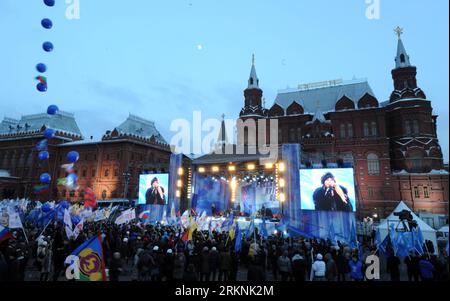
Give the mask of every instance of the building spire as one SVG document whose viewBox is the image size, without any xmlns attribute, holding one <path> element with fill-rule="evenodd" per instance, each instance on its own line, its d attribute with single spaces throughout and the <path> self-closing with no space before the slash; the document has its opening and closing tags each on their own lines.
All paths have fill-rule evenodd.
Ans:
<svg viewBox="0 0 450 301">
<path fill-rule="evenodd" d="M 253 53 L 252 58 L 252 65 L 250 75 L 248 82 L 248 89 L 256 88 L 259 89 L 259 80 L 256 74 L 255 63 L 255 56 Z"/>
<path fill-rule="evenodd" d="M 405 48 L 402 41 L 401 36 L 403 33 L 403 29 L 398 26 L 394 30 L 398 38 L 397 53 L 395 60 L 397 70 L 399 68 L 404 68 L 409 67 L 411 66 L 409 58 L 409 56 L 406 52 Z"/>
</svg>

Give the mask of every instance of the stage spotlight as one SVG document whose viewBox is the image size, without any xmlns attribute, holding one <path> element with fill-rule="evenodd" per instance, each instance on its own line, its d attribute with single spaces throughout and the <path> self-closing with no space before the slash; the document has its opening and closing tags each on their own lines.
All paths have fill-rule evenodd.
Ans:
<svg viewBox="0 0 450 301">
<path fill-rule="evenodd" d="M 183 175 L 184 171 L 182 167 L 181 167 L 179 168 L 178 169 L 178 175 L 181 176 Z"/>
<path fill-rule="evenodd" d="M 181 195 L 181 194 L 180 190 L 176 190 L 176 196 L 178 199 Z"/>
<path fill-rule="evenodd" d="M 235 171 L 236 169 L 237 168 L 233 165 L 230 165 L 228 168 L 229 171 Z"/>
<path fill-rule="evenodd" d="M 213 166 L 212 169 L 213 172 L 218 172 L 219 171 L 219 167 L 217 166 Z"/>
<path fill-rule="evenodd" d="M 273 167 L 273 163 L 266 163 L 265 166 L 266 169 L 272 169 Z"/>
<path fill-rule="evenodd" d="M 248 170 L 254 170 L 255 168 L 255 164 L 248 164 L 247 167 Z"/>
<path fill-rule="evenodd" d="M 285 171 L 285 164 L 282 162 L 281 161 L 278 165 L 279 172 L 280 170 L 281 172 Z"/>
<path fill-rule="evenodd" d="M 204 173 L 205 172 L 205 168 L 203 167 L 199 167 L 198 170 L 199 173 Z"/>
<path fill-rule="evenodd" d="M 285 180 L 282 178 L 280 178 L 279 181 L 279 187 L 282 187 L 280 188 L 285 187 Z"/>
<path fill-rule="evenodd" d="M 284 202 L 285 200 L 285 194 L 284 193 L 280 193 L 279 196 L 280 202 Z"/>
<path fill-rule="evenodd" d="M 178 188 L 182 187 L 182 180 L 178 179 L 180 180 L 177 180 L 177 186 Z"/>
</svg>

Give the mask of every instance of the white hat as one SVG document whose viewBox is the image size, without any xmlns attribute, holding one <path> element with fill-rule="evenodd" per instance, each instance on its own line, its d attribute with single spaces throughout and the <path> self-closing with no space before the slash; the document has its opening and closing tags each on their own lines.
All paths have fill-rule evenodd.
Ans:
<svg viewBox="0 0 450 301">
<path fill-rule="evenodd" d="M 212 247 L 212 251 L 216 251 L 217 250 L 216 247 Z"/>
<path fill-rule="evenodd" d="M 167 254 L 172 254 L 173 250 L 172 252 L 172 249 L 168 249 L 167 252 Z"/>
<path fill-rule="evenodd" d="M 318 253 L 316 257 L 317 259 L 318 260 L 322 260 L 323 258 L 323 257 L 319 252 L 319 255 Z"/>
<path fill-rule="evenodd" d="M 123 242 L 128 242 L 128 238 L 125 237 L 123 240 Z"/>
<path fill-rule="evenodd" d="M 159 247 L 158 246 L 154 246 L 153 249 L 153 251 L 158 251 L 159 249 Z"/>
</svg>

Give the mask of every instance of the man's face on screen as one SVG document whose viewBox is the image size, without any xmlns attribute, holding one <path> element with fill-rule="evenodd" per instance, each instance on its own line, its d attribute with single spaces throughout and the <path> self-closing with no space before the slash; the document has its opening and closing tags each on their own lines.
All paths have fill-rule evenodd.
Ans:
<svg viewBox="0 0 450 301">
<path fill-rule="evenodd" d="M 335 185 L 335 180 L 333 178 L 329 178 L 325 180 L 324 185 L 325 188 L 333 188 Z"/>
<path fill-rule="evenodd" d="M 156 188 L 159 187 L 159 183 L 158 180 L 155 180 L 152 185 L 154 187 L 152 188 Z"/>
</svg>

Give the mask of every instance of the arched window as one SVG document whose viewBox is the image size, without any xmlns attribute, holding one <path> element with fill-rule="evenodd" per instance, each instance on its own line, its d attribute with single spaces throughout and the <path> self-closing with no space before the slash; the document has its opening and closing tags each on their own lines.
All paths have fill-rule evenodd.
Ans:
<svg viewBox="0 0 450 301">
<path fill-rule="evenodd" d="M 294 128 L 290 128 L 289 133 L 289 138 L 290 142 L 295 142 L 295 130 Z"/>
<path fill-rule="evenodd" d="M 409 135 L 410 133 L 411 135 L 411 127 L 410 122 L 409 120 L 405 120 L 405 134 Z"/>
<path fill-rule="evenodd" d="M 283 142 L 282 135 L 282 130 L 280 127 L 278 130 L 278 140 L 280 144 Z"/>
<path fill-rule="evenodd" d="M 372 121 L 371 124 L 371 132 L 372 136 L 377 136 L 378 134 L 377 127 L 377 123 L 374 121 Z"/>
<path fill-rule="evenodd" d="M 419 124 L 418 120 L 413 120 L 413 133 L 415 134 L 419 134 L 420 130 L 419 128 Z"/>
<path fill-rule="evenodd" d="M 368 137 L 369 135 L 369 127 L 368 122 L 364 122 L 363 125 L 363 135 L 364 137 Z"/>
<path fill-rule="evenodd" d="M 253 85 L 254 82 L 252 76 L 250 79 L 250 85 Z"/>
<path fill-rule="evenodd" d="M 422 172 L 423 166 L 423 156 L 419 153 L 415 153 L 410 156 L 411 164 L 411 171 L 414 172 Z"/>
<path fill-rule="evenodd" d="M 368 174 L 371 175 L 379 175 L 380 173 L 380 165 L 378 156 L 375 154 L 371 153 L 367 155 L 368 170 Z"/>
<path fill-rule="evenodd" d="M 350 123 L 348 123 L 347 126 L 347 136 L 350 138 L 354 137 L 353 136 L 353 125 Z"/>
<path fill-rule="evenodd" d="M 405 63 L 405 55 L 403 53 L 400 55 L 400 59 L 401 63 Z"/>
<path fill-rule="evenodd" d="M 340 124 L 340 136 L 341 138 L 345 138 L 346 137 L 346 133 L 345 124 Z"/>
<path fill-rule="evenodd" d="M 300 141 L 301 139 L 301 132 L 302 132 L 300 127 L 298 127 L 297 130 L 297 140 Z"/>
<path fill-rule="evenodd" d="M 104 176 L 107 177 L 109 176 L 109 169 L 105 169 Z"/>
<path fill-rule="evenodd" d="M 107 195 L 107 191 L 105 190 L 103 190 L 102 193 L 102 199 L 106 199 Z"/>
</svg>

